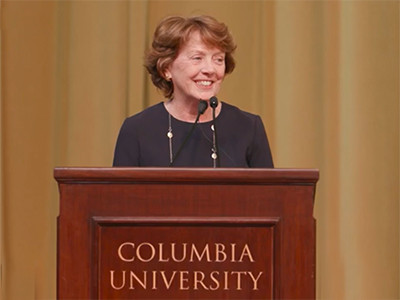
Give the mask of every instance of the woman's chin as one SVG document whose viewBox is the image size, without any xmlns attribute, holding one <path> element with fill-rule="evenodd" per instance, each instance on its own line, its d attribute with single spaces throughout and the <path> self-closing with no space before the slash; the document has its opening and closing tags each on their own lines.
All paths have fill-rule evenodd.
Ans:
<svg viewBox="0 0 400 300">
<path fill-rule="evenodd" d="M 211 97 L 216 96 L 216 92 L 214 91 L 206 91 L 208 92 L 203 92 L 199 94 L 198 98 L 204 100 L 209 100 Z"/>
</svg>

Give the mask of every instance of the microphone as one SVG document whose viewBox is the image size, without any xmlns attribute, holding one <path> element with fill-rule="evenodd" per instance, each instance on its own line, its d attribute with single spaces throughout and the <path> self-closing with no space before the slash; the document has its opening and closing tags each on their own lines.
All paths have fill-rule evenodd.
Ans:
<svg viewBox="0 0 400 300">
<path fill-rule="evenodd" d="M 216 108 L 218 105 L 218 99 L 214 96 L 209 99 L 210 105 L 212 109 L 213 125 L 213 129 L 212 127 L 213 133 L 213 152 L 212 156 L 214 164 L 214 168 L 216 167 L 220 167 L 219 149 L 218 146 L 217 130 L 216 125 L 216 118 L 215 114 Z"/>
<path fill-rule="evenodd" d="M 169 165 L 171 167 L 179 155 L 186 143 L 189 139 L 193 132 L 197 124 L 200 117 L 205 111 L 207 109 L 208 105 L 207 101 L 203 100 L 200 100 L 198 106 L 198 111 L 196 119 L 191 128 L 180 147 L 176 153 L 173 157 L 173 158 Z"/>
</svg>

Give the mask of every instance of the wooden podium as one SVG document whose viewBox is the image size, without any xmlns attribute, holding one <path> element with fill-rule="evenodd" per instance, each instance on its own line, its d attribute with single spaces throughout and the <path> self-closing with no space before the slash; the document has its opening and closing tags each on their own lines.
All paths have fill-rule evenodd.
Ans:
<svg viewBox="0 0 400 300">
<path fill-rule="evenodd" d="M 244 169 L 123 168 L 56 168 L 54 172 L 60 191 L 60 213 L 58 218 L 57 299 L 315 299 L 315 221 L 313 217 L 313 206 L 318 170 Z"/>
</svg>

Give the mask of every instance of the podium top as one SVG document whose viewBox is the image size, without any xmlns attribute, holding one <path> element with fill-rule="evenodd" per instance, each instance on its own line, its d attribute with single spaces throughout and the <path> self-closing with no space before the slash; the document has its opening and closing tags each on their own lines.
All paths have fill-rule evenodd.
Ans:
<svg viewBox="0 0 400 300">
<path fill-rule="evenodd" d="M 315 185 L 319 178 L 319 170 L 315 169 L 289 169 L 225 168 L 152 168 L 146 167 L 142 168 L 134 167 L 135 168 L 120 167 L 104 168 L 100 167 L 92 168 L 59 167 L 54 169 L 54 176 L 58 183 L 144 183 L 148 182 L 157 183 L 174 183 L 178 182 L 185 183 L 189 183 L 228 184 L 275 184 L 279 183 L 286 184 Z"/>
</svg>

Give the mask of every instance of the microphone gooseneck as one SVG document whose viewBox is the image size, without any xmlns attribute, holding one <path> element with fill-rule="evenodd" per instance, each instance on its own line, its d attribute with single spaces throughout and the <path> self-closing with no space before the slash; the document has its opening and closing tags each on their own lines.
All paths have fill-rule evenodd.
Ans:
<svg viewBox="0 0 400 300">
<path fill-rule="evenodd" d="M 212 157 L 214 162 L 214 168 L 216 167 L 220 167 L 220 161 L 218 143 L 217 133 L 216 120 L 216 115 L 215 117 L 216 108 L 218 105 L 218 99 L 214 96 L 209 99 L 210 105 L 212 109 L 213 125 L 213 153 Z"/>
<path fill-rule="evenodd" d="M 203 100 L 200 100 L 198 106 L 198 111 L 196 119 L 191 128 L 180 147 L 176 153 L 173 157 L 173 158 L 169 165 L 171 167 L 179 155 L 186 143 L 188 141 L 192 134 L 195 128 L 198 123 L 201 114 L 202 115 L 204 113 L 208 106 L 208 105 L 207 101 Z"/>
</svg>

